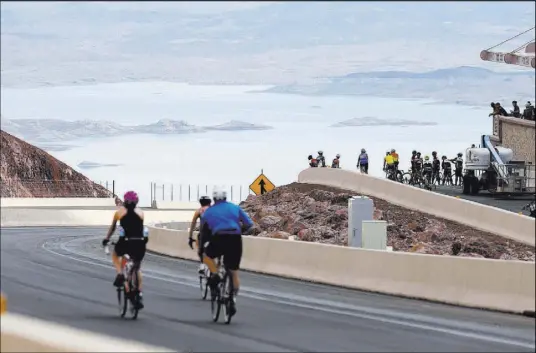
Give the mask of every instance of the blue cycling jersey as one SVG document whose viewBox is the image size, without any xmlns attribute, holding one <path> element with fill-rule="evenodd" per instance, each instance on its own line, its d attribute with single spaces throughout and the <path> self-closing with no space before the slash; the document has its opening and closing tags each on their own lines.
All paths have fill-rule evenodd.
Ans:
<svg viewBox="0 0 536 353">
<path fill-rule="evenodd" d="M 253 222 L 245 212 L 237 205 L 224 201 L 219 201 L 205 211 L 201 220 L 202 226 L 207 224 L 212 234 L 224 233 L 229 234 L 241 234 L 241 221 L 247 228 L 253 226 Z"/>
</svg>

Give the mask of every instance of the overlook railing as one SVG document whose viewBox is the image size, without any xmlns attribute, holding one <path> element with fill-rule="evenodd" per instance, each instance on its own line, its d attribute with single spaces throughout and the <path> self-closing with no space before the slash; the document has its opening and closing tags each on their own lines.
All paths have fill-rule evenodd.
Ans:
<svg viewBox="0 0 536 353">
<path fill-rule="evenodd" d="M 212 192 L 214 185 L 202 184 L 186 184 L 164 183 L 156 183 L 152 182 L 150 187 L 151 191 L 151 201 L 169 201 L 184 202 L 197 201 L 201 196 L 205 195 L 211 197 Z M 245 200 L 252 193 L 249 189 L 249 186 L 241 185 L 224 185 L 223 188 L 227 190 L 228 200 L 234 202 L 240 202 Z"/>
</svg>

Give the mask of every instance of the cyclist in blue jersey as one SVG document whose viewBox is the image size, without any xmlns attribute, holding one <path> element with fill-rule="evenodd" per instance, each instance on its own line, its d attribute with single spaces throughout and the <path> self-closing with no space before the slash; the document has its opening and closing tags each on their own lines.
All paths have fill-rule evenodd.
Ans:
<svg viewBox="0 0 536 353">
<path fill-rule="evenodd" d="M 222 255 L 224 264 L 231 273 L 235 292 L 234 299 L 238 293 L 239 283 L 238 272 L 242 255 L 242 229 L 248 229 L 253 226 L 253 222 L 245 212 L 237 205 L 226 201 L 227 195 L 226 191 L 216 186 L 213 191 L 213 198 L 214 204 L 204 212 L 201 222 L 201 227 L 200 231 L 203 239 L 210 239 L 205 244 L 204 255 L 203 259 L 210 271 L 211 275 L 208 282 L 213 290 L 220 280 L 214 260 Z M 231 308 L 231 315 L 236 314 L 236 307 L 234 302 Z"/>
</svg>

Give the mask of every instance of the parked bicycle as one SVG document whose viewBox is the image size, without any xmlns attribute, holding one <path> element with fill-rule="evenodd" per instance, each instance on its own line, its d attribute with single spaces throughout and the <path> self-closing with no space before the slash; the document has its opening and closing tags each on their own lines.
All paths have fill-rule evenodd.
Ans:
<svg viewBox="0 0 536 353">
<path fill-rule="evenodd" d="M 224 310 L 224 320 L 225 324 L 229 324 L 235 312 L 234 291 L 234 286 L 230 270 L 224 265 L 220 258 L 218 261 L 218 270 L 220 281 L 214 290 L 211 290 L 211 309 L 213 321 L 217 322 L 219 318 L 222 306 Z"/>
<path fill-rule="evenodd" d="M 128 284 L 129 292 L 127 292 L 124 285 L 117 287 L 117 295 L 119 314 L 123 319 L 128 311 L 132 320 L 134 320 L 138 318 L 139 306 L 138 274 L 139 263 L 135 263 L 127 253 L 123 257 L 121 266 L 125 280 Z M 109 254 L 109 244 L 104 247 L 105 254 Z M 116 243 L 112 241 L 111 245 L 115 245 Z"/>
</svg>

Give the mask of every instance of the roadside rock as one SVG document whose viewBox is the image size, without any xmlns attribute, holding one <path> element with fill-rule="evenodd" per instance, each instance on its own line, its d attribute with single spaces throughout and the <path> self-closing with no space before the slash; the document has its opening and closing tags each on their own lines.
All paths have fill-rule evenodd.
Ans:
<svg viewBox="0 0 536 353">
<path fill-rule="evenodd" d="M 0 157 L 0 193 L 1 197 L 93 197 L 106 198 L 113 197 L 112 192 L 100 185 L 93 182 L 83 175 L 44 151 L 16 137 L 1 130 Z"/>
<path fill-rule="evenodd" d="M 347 211 L 348 199 L 357 194 L 334 188 L 317 185 L 293 183 L 276 189 L 266 194 L 258 196 L 251 195 L 240 205 L 252 218 L 256 224 L 250 234 L 287 240 L 290 235 L 295 235 L 298 240 L 342 245 L 347 246 L 348 215 Z M 402 251 L 428 254 L 501 259 L 517 259 L 525 261 L 535 261 L 535 248 L 530 246 L 487 233 L 456 223 L 394 205 L 383 200 L 371 197 L 374 202 L 373 219 L 387 221 L 388 246 L 392 246 L 394 251 Z"/>
</svg>

